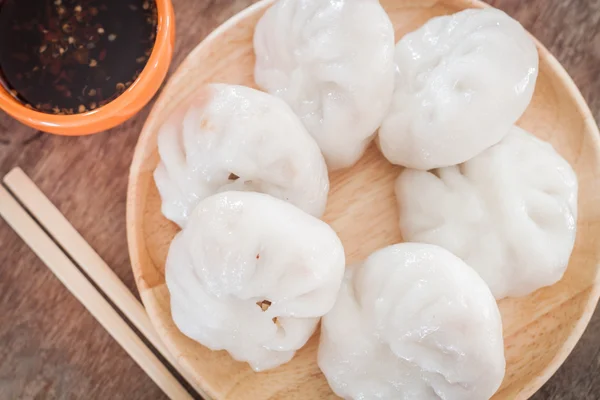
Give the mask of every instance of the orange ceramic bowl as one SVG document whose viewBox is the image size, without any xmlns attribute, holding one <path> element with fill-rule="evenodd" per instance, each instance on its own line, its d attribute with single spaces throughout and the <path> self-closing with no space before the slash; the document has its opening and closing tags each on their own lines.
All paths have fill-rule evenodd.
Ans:
<svg viewBox="0 0 600 400">
<path fill-rule="evenodd" d="M 104 106 L 90 112 L 73 115 L 56 115 L 39 112 L 26 107 L 14 98 L 0 85 L 0 108 L 10 115 L 24 124 L 38 130 L 60 135 L 73 136 L 93 134 L 115 127 L 133 116 L 148 103 L 160 87 L 168 71 L 171 61 L 174 47 L 175 35 L 175 18 L 171 0 L 155 0 L 157 5 L 158 19 L 156 41 L 146 66 L 136 81 L 120 96 Z"/>
</svg>

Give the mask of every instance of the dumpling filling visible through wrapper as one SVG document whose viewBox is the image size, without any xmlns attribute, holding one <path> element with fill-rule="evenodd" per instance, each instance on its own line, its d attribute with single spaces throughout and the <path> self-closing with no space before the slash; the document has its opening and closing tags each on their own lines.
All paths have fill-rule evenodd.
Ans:
<svg viewBox="0 0 600 400">
<path fill-rule="evenodd" d="M 404 170 L 397 179 L 395 188 L 400 212 L 400 229 L 404 240 L 435 244 L 447 249 L 462 259 L 482 276 L 497 299 L 524 296 L 542 287 L 552 285 L 561 279 L 566 269 L 574 246 L 576 233 L 578 185 L 577 178 L 569 163 L 560 156 L 550 144 L 515 126 L 502 141 L 471 160 L 459 165 L 430 171 Z"/>
<path fill-rule="evenodd" d="M 329 187 L 329 183 L 326 164 L 317 145 L 287 104 L 274 96 L 248 87 L 220 84 L 208 84 L 196 93 L 191 103 L 180 107 L 161 128 L 158 134 L 158 149 L 161 160 L 153 175 L 162 199 L 162 211 L 165 217 L 184 227 L 194 207 L 203 199 L 218 192 L 229 191 L 254 191 L 268 194 L 289 202 L 315 217 L 321 217 L 325 210 Z"/>
<path fill-rule="evenodd" d="M 300 118 L 321 149 L 331 170 L 351 166 L 360 158 L 371 141 L 389 106 L 394 85 L 393 66 L 394 42 L 394 28 L 388 16 L 377 0 L 279 0 L 266 12 L 257 25 L 254 38 L 254 47 L 256 55 L 255 80 L 261 88 L 285 100 Z"/>
<path fill-rule="evenodd" d="M 425 170 L 453 165 L 466 161 L 500 141 L 523 113 L 531 101 L 538 73 L 538 53 L 533 40 L 519 23 L 500 10 L 490 8 L 481 10 L 468 9 L 452 15 L 433 18 L 416 31 L 407 34 L 396 44 L 395 59 L 397 70 L 392 104 L 379 130 L 378 143 L 383 154 L 392 163 L 415 169 Z"/>
<path fill-rule="evenodd" d="M 337 395 L 346 399 L 367 400 L 385 399 L 454 400 L 489 399 L 499 387 L 505 373 L 505 364 L 501 318 L 496 302 L 483 280 L 460 259 L 440 247 L 426 244 L 402 243 L 376 251 L 363 262 L 348 269 L 336 305 L 322 320 L 318 362 L 331 387 Z"/>
<path fill-rule="evenodd" d="M 171 309 L 174 322 L 184 334 L 212 350 L 226 350 L 236 360 L 249 363 L 254 370 L 259 371 L 277 367 L 291 360 L 297 350 L 303 346 L 314 332 L 321 316 L 328 312 L 334 304 L 343 276 L 345 260 L 343 247 L 335 232 L 326 224 L 283 201 L 264 194 L 248 192 L 225 192 L 206 198 L 196 207 L 186 227 L 176 236 L 171 245 L 166 264 L 166 283 L 171 296 Z"/>
</svg>

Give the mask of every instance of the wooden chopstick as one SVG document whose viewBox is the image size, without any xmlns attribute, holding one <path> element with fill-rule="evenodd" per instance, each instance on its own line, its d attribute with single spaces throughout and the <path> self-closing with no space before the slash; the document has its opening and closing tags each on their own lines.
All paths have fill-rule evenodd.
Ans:
<svg viewBox="0 0 600 400">
<path fill-rule="evenodd" d="M 189 394 L 137 335 L 71 261 L 10 194 L 7 190 L 0 186 L 0 215 L 48 267 L 67 288 L 86 308 L 158 386 L 172 399 L 193 399 Z"/>
<path fill-rule="evenodd" d="M 60 245 L 64 250 L 85 272 L 113 303 L 148 340 L 156 349 L 190 385 L 201 395 L 206 398 L 202 390 L 190 374 L 182 368 L 158 336 L 143 306 L 112 270 L 26 174 L 21 169 L 16 167 L 4 177 L 4 182 L 14 195 Z"/>
</svg>

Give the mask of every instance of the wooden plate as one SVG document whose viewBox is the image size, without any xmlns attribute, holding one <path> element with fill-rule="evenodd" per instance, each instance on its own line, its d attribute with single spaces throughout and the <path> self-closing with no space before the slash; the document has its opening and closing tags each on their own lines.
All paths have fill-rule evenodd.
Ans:
<svg viewBox="0 0 600 400">
<path fill-rule="evenodd" d="M 188 57 L 168 83 L 146 122 L 134 155 L 128 189 L 127 224 L 129 247 L 133 270 L 142 299 L 153 323 L 168 347 L 199 382 L 209 397 L 216 399 L 314 399 L 335 398 L 316 363 L 318 335 L 314 336 L 290 363 L 268 372 L 255 373 L 245 364 L 234 361 L 225 351 L 213 352 L 181 334 L 174 325 L 170 314 L 169 297 L 164 278 L 164 265 L 170 242 L 178 229 L 160 214 L 160 199 L 151 174 L 157 164 L 156 132 L 165 118 L 201 86 L 208 82 L 223 82 L 255 86 L 253 79 L 254 58 L 252 42 L 254 26 L 272 0 L 265 0 L 238 14 L 212 33 Z M 494 399 L 513 398 L 525 399 L 535 392 L 558 368 L 573 348 L 589 321 L 600 295 L 599 269 L 600 255 L 600 136 L 592 116 L 580 93 L 566 72 L 547 50 L 539 44 L 540 71 L 534 98 L 519 125 L 551 143 L 574 167 L 580 183 L 577 242 L 567 271 L 561 282 L 523 298 L 501 300 L 500 307 L 503 319 L 507 367 L 505 379 Z M 354 168 L 332 174 L 330 198 L 325 219 L 337 231 L 345 246 L 348 264 L 360 260 L 378 248 L 401 241 L 397 220 L 398 216 L 393 191 L 393 182 L 400 169 L 387 163 L 373 145 Z M 465 0 L 382 0 L 396 28 L 396 38 L 419 27 L 431 17 L 455 12 L 468 7 L 486 7 L 483 3 Z"/>
</svg>

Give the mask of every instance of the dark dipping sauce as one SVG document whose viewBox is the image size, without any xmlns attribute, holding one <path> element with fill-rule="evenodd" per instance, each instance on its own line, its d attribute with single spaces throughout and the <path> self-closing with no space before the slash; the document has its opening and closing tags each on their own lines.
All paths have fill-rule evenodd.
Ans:
<svg viewBox="0 0 600 400">
<path fill-rule="evenodd" d="M 157 29 L 157 13 L 155 1 L 143 0 L 0 0 L 0 84 L 18 100 L 30 108 L 50 114 L 76 114 L 93 110 L 110 102 L 122 94 L 139 76 L 147 62 L 155 42 Z"/>
</svg>

